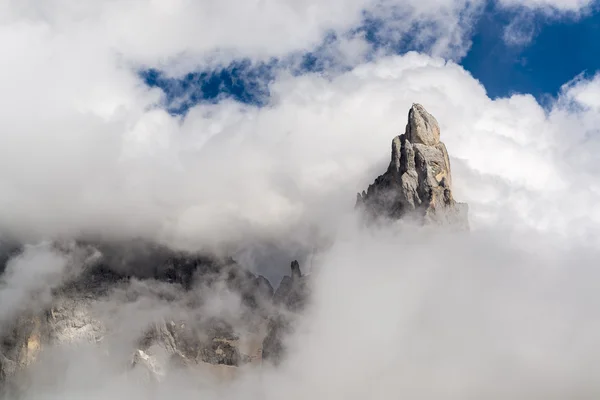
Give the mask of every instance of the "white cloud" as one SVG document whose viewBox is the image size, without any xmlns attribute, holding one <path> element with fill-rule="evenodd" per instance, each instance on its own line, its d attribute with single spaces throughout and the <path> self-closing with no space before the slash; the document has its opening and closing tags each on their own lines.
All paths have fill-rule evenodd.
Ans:
<svg viewBox="0 0 600 400">
<path fill-rule="evenodd" d="M 191 229 L 181 215 L 221 215 L 226 219 L 239 212 L 240 204 L 222 201 L 217 209 L 206 207 L 203 198 L 226 197 L 225 189 L 216 189 L 217 181 L 205 176 L 206 170 L 190 174 L 190 168 L 208 168 L 216 177 L 220 160 L 208 157 L 198 161 L 201 145 L 211 133 L 220 133 L 226 128 L 238 128 L 235 121 L 249 121 L 248 116 L 263 113 L 250 109 L 245 116 L 232 104 L 224 104 L 211 111 L 220 118 L 189 118 L 183 125 L 160 110 L 148 111 L 159 101 L 160 91 L 147 89 L 136 74 L 135 66 L 164 65 L 168 73 L 182 73 L 203 63 L 224 62 L 234 56 L 247 56 L 256 60 L 311 49 L 322 40 L 324 32 L 332 30 L 342 33 L 356 26 L 365 7 L 402 34 L 419 22 L 425 26 L 415 38 L 437 54 L 459 54 L 465 50 L 464 36 L 469 16 L 476 12 L 478 2 L 458 1 L 425 1 L 368 3 L 364 0 L 349 2 L 300 2 L 271 1 L 243 4 L 180 1 L 172 2 L 139 0 L 80 2 L 66 0 L 45 2 L 1 1 L 0 43 L 5 51 L 3 73 L 0 77 L 0 106 L 9 111 L 0 116 L 3 150 L 0 162 L 6 179 L 1 184 L 0 204 L 5 211 L 1 223 L 9 232 L 26 231 L 33 227 L 43 234 L 54 233 L 74 234 L 90 230 L 107 230 L 120 220 L 117 231 L 126 233 L 155 232 L 165 225 L 180 225 L 183 230 Z M 260 192 L 272 203 L 268 221 L 299 213 L 298 207 L 280 194 L 264 190 L 272 183 L 265 177 L 258 176 L 256 182 L 241 184 L 241 191 L 262 204 Z M 354 65 L 361 60 L 366 48 L 360 37 L 337 43 L 338 56 Z M 268 168 L 261 153 L 254 169 Z M 205 184 L 208 191 L 201 195 L 198 182 Z M 260 223 L 253 217 L 246 217 L 248 224 Z M 181 129 L 191 131 L 185 135 L 178 133 Z M 225 127 L 220 119 L 229 118 Z M 250 202 L 245 207 L 251 210 L 254 204 Z"/>
<path fill-rule="evenodd" d="M 570 107 L 568 106 L 582 107 L 587 110 L 594 111 L 600 110 L 600 73 L 587 80 L 582 74 L 571 81 L 564 84 L 561 89 L 562 95 L 561 100 L 565 108 Z"/>
<path fill-rule="evenodd" d="M 247 57 L 260 60 L 287 55 L 292 52 L 312 50 L 330 32 L 342 35 L 359 25 L 365 11 L 381 19 L 380 23 L 394 30 L 386 29 L 388 35 L 403 36 L 417 23 L 423 24 L 413 39 L 428 45 L 437 53 L 446 55 L 464 51 L 464 36 L 468 19 L 482 1 L 454 0 L 401 1 L 395 0 L 342 0 L 318 1 L 260 0 L 241 2 L 230 0 L 217 2 L 180 0 L 176 1 L 156 0 L 98 0 L 84 3 L 72 0 L 54 0 L 46 2 L 4 0 L 2 25 L 12 30 L 40 31 L 55 45 L 68 42 L 74 57 L 91 63 L 113 61 L 117 57 L 137 65 L 160 65 L 175 73 L 197 67 L 199 63 L 225 62 L 235 57 Z M 77 54 L 72 46 L 78 46 Z M 52 45 L 46 52 L 54 50 Z"/>
<path fill-rule="evenodd" d="M 504 29 L 503 39 L 507 44 L 517 46 L 522 46 L 530 44 L 538 30 L 537 23 L 535 19 L 535 14 L 531 12 L 521 12 L 513 18 L 510 22 Z"/>
<path fill-rule="evenodd" d="M 0 320 L 4 325 L 20 313 L 29 309 L 32 304 L 39 303 L 44 304 L 51 299 L 50 290 L 62 281 L 62 274 L 68 262 L 62 255 L 45 245 L 27 248 L 24 253 L 8 262 L 0 284 L 0 299 L 2 303 L 0 310 Z"/>
<path fill-rule="evenodd" d="M 0 332 L 3 336 L 7 333 L 4 327 L 9 326 L 11 321 L 24 313 L 35 312 L 49 304 L 52 299 L 52 291 L 62 284 L 66 279 L 75 277 L 96 255 L 89 249 L 66 245 L 61 249 L 47 242 L 43 242 L 36 245 L 26 245 L 22 250 L 7 262 L 0 278 L 0 322 L 3 327 Z"/>
<path fill-rule="evenodd" d="M 557 12 L 579 12 L 584 11 L 593 4 L 595 0 L 498 0 L 501 5 L 509 7 L 520 7 Z"/>
<path fill-rule="evenodd" d="M 514 12 L 510 21 L 504 28 L 503 38 L 507 44 L 515 46 L 524 46 L 529 45 L 541 29 L 542 24 L 561 22 L 560 21 L 566 18 L 570 20 L 581 18 L 589 14 L 593 9 L 596 0 L 499 0 L 498 2 L 501 6 Z M 544 18 L 539 18 L 541 14 Z"/>
<path fill-rule="evenodd" d="M 585 371 L 600 354 L 588 345 L 598 327 L 586 317 L 597 303 L 597 297 L 585 280 L 593 278 L 599 272 L 588 263 L 595 256 L 582 250 L 576 258 L 555 248 L 535 247 L 536 236 L 519 237 L 520 245 L 509 244 L 495 228 L 491 231 L 481 231 L 478 237 L 456 235 L 452 238 L 420 232 L 355 234 L 351 229 L 339 240 L 323 262 L 315 282 L 314 305 L 306 323 L 292 342 L 298 352 L 289 365 L 289 372 L 317 398 L 345 398 L 352 396 L 385 399 L 392 393 L 400 398 L 449 399 L 479 398 L 498 399 L 506 398 L 525 399 L 554 395 L 558 397 L 595 392 L 598 386 Z"/>
<path fill-rule="evenodd" d="M 589 209 L 598 197 L 593 185 L 578 185 L 594 167 L 593 137 L 580 141 L 595 130 L 597 118 L 592 109 L 573 108 L 572 103 L 593 105 L 596 79 L 569 86 L 548 114 L 530 95 L 491 101 L 481 85 L 457 65 L 416 53 L 380 59 L 330 79 L 314 74 L 292 77 L 282 71 L 271 87 L 272 104 L 260 109 L 227 101 L 214 105 L 197 105 L 182 122 L 159 109 L 147 109 L 158 100 L 159 92 L 145 89 L 133 72 L 107 62 L 103 64 L 88 61 L 89 50 L 77 57 L 68 46 L 52 41 L 46 54 L 35 43 L 44 39 L 44 30 L 24 28 L 15 38 L 20 40 L 21 54 L 15 52 L 0 80 L 7 89 L 0 97 L 7 111 L 0 118 L 3 134 L 0 138 L 0 218 L 4 231 L 45 235 L 99 232 L 157 237 L 192 247 L 254 237 L 275 238 L 290 235 L 290 241 L 306 240 L 310 223 L 327 229 L 353 208 L 354 195 L 385 169 L 391 137 L 403 131 L 409 106 L 414 100 L 422 103 L 441 121 L 443 138 L 455 163 L 456 198 L 470 202 L 474 227 L 495 223 L 519 221 L 530 227 L 591 236 L 597 216 Z M 58 75 L 58 65 L 52 65 L 52 58 L 65 59 L 75 57 Z M 573 225 L 573 221 L 589 214 L 592 222 Z"/>
<path fill-rule="evenodd" d="M 128 369 L 134 341 L 121 338 L 143 329 L 142 321 L 169 311 L 170 304 L 151 295 L 146 287 L 129 288 L 141 292 L 133 300 L 119 305 L 117 296 L 112 297 L 116 314 L 106 318 L 119 323 L 118 329 L 93 348 L 82 346 L 45 349 L 34 366 L 20 399 L 128 398 L 135 399 L 202 396 L 207 399 L 280 399 L 283 395 L 289 399 L 408 398 L 433 399 L 463 399 L 471 397 L 491 399 L 511 399 L 591 397 L 598 392 L 598 383 L 593 371 L 600 354 L 596 345 L 600 327 L 594 318 L 599 300 L 596 288 L 599 272 L 594 263 L 598 252 L 576 246 L 565 250 L 544 235 L 518 235 L 509 240 L 496 227 L 480 231 L 478 235 L 460 234 L 447 235 L 423 230 L 390 230 L 362 232 L 349 221 L 333 248 L 317 261 L 317 268 L 311 276 L 314 281 L 312 302 L 293 336 L 289 338 L 289 358 L 279 369 L 272 369 L 267 366 L 239 369 L 235 381 L 220 381 L 207 371 L 164 367 L 160 383 L 140 380 L 139 369 Z"/>
</svg>

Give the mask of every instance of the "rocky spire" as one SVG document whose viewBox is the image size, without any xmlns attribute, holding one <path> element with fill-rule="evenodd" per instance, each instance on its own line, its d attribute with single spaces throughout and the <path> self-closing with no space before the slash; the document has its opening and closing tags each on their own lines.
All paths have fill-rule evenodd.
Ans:
<svg viewBox="0 0 600 400">
<path fill-rule="evenodd" d="M 307 276 L 303 275 L 298 261 L 294 260 L 291 264 L 291 276 L 285 276 L 282 280 L 273 298 L 273 304 L 279 308 L 270 318 L 267 329 L 267 334 L 263 340 L 262 351 L 262 359 L 276 365 L 284 358 L 286 349 L 284 345 L 285 337 L 290 334 L 293 330 L 296 320 L 295 316 L 303 311 L 306 305 L 309 295 L 309 290 Z"/>
<path fill-rule="evenodd" d="M 452 193 L 452 181 L 449 157 L 444 143 L 440 141 L 440 129 L 437 120 L 419 104 L 413 104 L 409 112 L 405 133 L 394 138 L 392 142 L 391 160 L 387 171 L 365 190 L 357 195 L 357 208 L 363 209 L 369 219 L 382 218 L 398 219 L 408 216 L 413 216 L 425 223 L 449 224 L 468 229 L 467 204 L 455 202 Z"/>
<path fill-rule="evenodd" d="M 291 264 L 292 280 L 294 280 L 302 277 L 302 275 L 299 264 L 297 260 L 293 260 Z"/>
</svg>

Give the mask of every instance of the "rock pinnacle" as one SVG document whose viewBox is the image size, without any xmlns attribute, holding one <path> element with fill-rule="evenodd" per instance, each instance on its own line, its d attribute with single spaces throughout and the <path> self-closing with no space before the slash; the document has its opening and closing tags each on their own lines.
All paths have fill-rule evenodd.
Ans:
<svg viewBox="0 0 600 400">
<path fill-rule="evenodd" d="M 418 218 L 424 223 L 431 223 L 454 226 L 468 229 L 468 206 L 464 203 L 458 203 L 454 200 L 452 192 L 452 180 L 450 162 L 446 146 L 440 140 L 440 130 L 437 120 L 419 104 L 413 104 L 408 114 L 408 121 L 405 132 L 392 140 L 391 159 L 387 172 L 377 178 L 373 184 L 369 185 L 368 189 L 357 195 L 357 208 L 361 208 L 369 219 L 384 218 L 395 220 L 409 216 Z"/>
</svg>

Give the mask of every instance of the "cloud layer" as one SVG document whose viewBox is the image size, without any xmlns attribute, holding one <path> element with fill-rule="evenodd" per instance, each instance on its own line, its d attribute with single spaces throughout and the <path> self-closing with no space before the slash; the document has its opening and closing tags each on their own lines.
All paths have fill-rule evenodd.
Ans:
<svg viewBox="0 0 600 400">
<path fill-rule="evenodd" d="M 282 71 L 271 85 L 272 99 L 267 107 L 258 108 L 229 101 L 194 107 L 183 120 L 152 106 L 160 95 L 143 87 L 124 71 L 125 85 L 104 93 L 114 101 L 117 94 L 127 101 L 117 110 L 102 115 L 103 107 L 87 102 L 68 105 L 69 89 L 41 93 L 32 103 L 14 103 L 13 111 L 0 118 L 6 129 L 1 138 L 1 220 L 4 233 L 44 236 L 90 234 L 139 235 L 193 248 L 243 240 L 248 237 L 274 238 L 288 235 L 291 240 L 303 240 L 312 226 L 326 230 L 353 208 L 354 195 L 385 169 L 392 137 L 403 131 L 411 102 L 420 102 L 439 119 L 454 167 L 456 198 L 470 203 L 473 227 L 505 223 L 511 225 L 586 236 L 593 235 L 596 218 L 592 207 L 598 196 L 594 181 L 597 116 L 596 79 L 580 78 L 566 85 L 558 99 L 546 110 L 530 96 L 518 95 L 493 101 L 487 97 L 484 88 L 457 64 L 411 52 L 403 56 L 385 57 L 329 79 L 317 74 L 291 76 Z M 26 105 L 40 111 L 28 117 L 18 111 Z M 55 109 L 43 108 L 54 103 Z"/>
<path fill-rule="evenodd" d="M 5 111 L 0 117 L 0 226 L 5 234 L 35 238 L 96 234 L 147 236 L 194 249 L 252 237 L 267 238 L 287 237 L 302 243 L 314 228 L 329 228 L 352 208 L 353 195 L 384 169 L 391 137 L 403 131 L 408 108 L 413 101 L 422 102 L 439 120 L 455 166 L 457 198 L 471 202 L 474 227 L 519 219 L 525 226 L 590 236 L 593 223 L 571 224 L 589 214 L 597 195 L 595 187 L 574 182 L 588 182 L 596 161 L 593 155 L 597 77 L 568 84 L 558 100 L 544 109 L 529 95 L 491 101 L 480 84 L 458 66 L 434 55 L 460 54 L 468 45 L 469 24 L 483 4 L 477 1 L 296 2 L 274 1 L 243 5 L 131 0 L 123 2 L 3 2 L 0 40 L 6 56 L 0 80 L 0 104 Z M 401 37 L 417 26 L 411 37 L 435 56 L 412 53 L 401 56 L 372 55 L 370 63 L 361 61 L 369 45 L 357 36 L 337 43 L 354 67 L 343 74 L 290 76 L 281 68 L 270 88 L 272 96 L 266 108 L 255 108 L 231 102 L 196 106 L 183 120 L 160 109 L 162 91 L 145 87 L 137 73 L 138 66 L 163 66 L 171 75 L 243 55 L 257 60 L 314 48 L 328 31 L 347 32 L 359 25 L 363 11 L 383 22 L 382 35 Z M 528 7 L 542 4 L 531 0 Z"/>
<path fill-rule="evenodd" d="M 148 322 L 174 308 L 145 284 L 133 282 L 127 293 L 115 292 L 105 310 L 95 315 L 116 330 L 97 345 L 64 346 L 45 349 L 29 374 L 30 383 L 21 399 L 93 398 L 139 399 L 199 395 L 209 399 L 277 399 L 284 395 L 292 399 L 336 399 L 359 398 L 387 399 L 391 396 L 427 399 L 509 398 L 513 399 L 583 397 L 594 397 L 600 389 L 593 373 L 598 357 L 598 326 L 593 316 L 600 300 L 596 288 L 598 271 L 593 262 L 597 257 L 597 250 L 574 245 L 566 251 L 545 235 L 513 235 L 514 243 L 496 229 L 449 235 L 433 231 L 398 228 L 366 232 L 356 228 L 354 220 L 348 219 L 334 246 L 317 260 L 312 276 L 313 292 L 311 304 L 293 335 L 288 338 L 289 358 L 278 368 L 242 368 L 234 381 L 220 381 L 209 371 L 165 368 L 159 382 L 144 380 L 143 367 L 128 369 L 129 358 L 135 347 L 128 338 L 140 333 Z M 198 307 L 199 316 L 211 310 Z M 226 303 L 215 296 L 214 303 Z M 213 311 L 225 312 L 217 306 Z"/>
</svg>

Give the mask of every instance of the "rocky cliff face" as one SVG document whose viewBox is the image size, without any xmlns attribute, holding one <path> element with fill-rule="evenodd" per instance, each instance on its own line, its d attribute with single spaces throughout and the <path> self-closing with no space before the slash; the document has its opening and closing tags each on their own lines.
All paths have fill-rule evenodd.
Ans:
<svg viewBox="0 0 600 400">
<path fill-rule="evenodd" d="M 130 354 L 132 368 L 143 368 L 151 379 L 158 379 L 169 365 L 234 367 L 261 360 L 261 346 L 271 309 L 272 287 L 264 277 L 255 275 L 230 260 L 220 260 L 200 255 L 177 252 L 151 244 L 126 246 L 109 244 L 92 245 L 85 244 L 97 252 L 95 261 L 52 291 L 52 301 L 41 310 L 30 310 L 0 328 L 0 392 L 7 389 L 6 383 L 23 373 L 45 348 L 79 343 L 100 344 L 114 333 L 97 314 L 100 309 L 103 315 L 118 312 L 118 307 L 128 307 L 144 297 L 164 307 L 168 311 L 157 313 L 159 317 L 137 333 L 137 344 Z M 226 293 L 235 298 L 236 315 L 197 315 L 205 304 L 204 292 Z M 10 254 L 20 254 L 17 249 Z"/>
<path fill-rule="evenodd" d="M 449 156 L 444 143 L 440 141 L 440 129 L 437 120 L 419 104 L 414 104 L 409 111 L 405 133 L 394 138 L 392 142 L 391 160 L 387 171 L 381 175 L 364 191 L 358 194 L 356 206 L 363 211 L 369 220 L 385 218 L 395 220 L 403 218 L 413 218 L 423 223 L 433 223 L 468 228 L 468 205 L 454 201 L 452 190 L 452 180 Z"/>
</svg>

